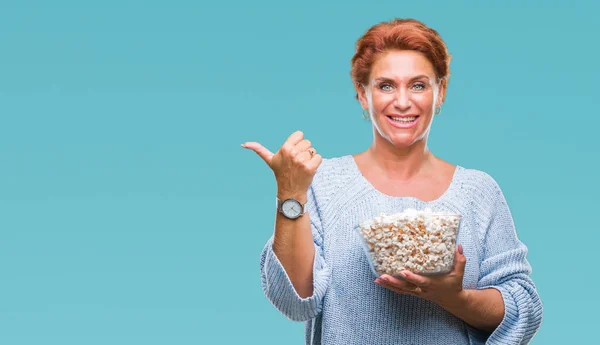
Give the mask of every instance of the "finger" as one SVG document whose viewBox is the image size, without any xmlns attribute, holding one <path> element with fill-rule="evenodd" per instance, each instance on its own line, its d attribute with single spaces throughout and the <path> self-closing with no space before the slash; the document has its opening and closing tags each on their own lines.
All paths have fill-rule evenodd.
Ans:
<svg viewBox="0 0 600 345">
<path fill-rule="evenodd" d="M 311 154 L 309 150 L 314 150 L 315 149 L 311 149 L 307 150 L 305 150 L 295 157 L 297 158 L 299 162 L 307 162 L 313 158 L 313 155 Z"/>
<path fill-rule="evenodd" d="M 260 144 L 256 142 L 248 142 L 244 144 L 242 144 L 242 147 L 253 150 L 255 152 L 270 166 L 270 163 L 272 158 L 274 154 Z"/>
<path fill-rule="evenodd" d="M 386 274 L 380 276 L 377 280 L 388 285 L 404 291 L 410 291 L 414 290 L 418 286 L 407 281 L 402 280 Z"/>
<path fill-rule="evenodd" d="M 375 282 L 379 285 L 396 293 L 401 294 L 411 294 L 411 292 L 410 291 L 398 288 L 388 283 L 383 281 L 378 281 L 380 282 Z"/>
<path fill-rule="evenodd" d="M 319 154 L 314 154 L 314 155 L 306 164 L 306 165 L 308 168 L 313 170 L 316 171 L 318 167 L 319 167 L 323 160 L 322 156 Z"/>
<path fill-rule="evenodd" d="M 305 139 L 304 139 L 297 143 L 294 148 L 297 153 L 301 153 L 309 149 L 312 145 L 312 144 L 309 140 Z"/>
<path fill-rule="evenodd" d="M 415 296 L 417 296 L 418 287 L 412 284 L 404 282 L 404 285 L 400 286 L 395 285 L 389 282 L 389 280 L 379 277 L 375 282 L 379 285 L 400 294 L 407 294 Z"/>
<path fill-rule="evenodd" d="M 455 273 L 464 274 L 464 272 L 467 260 L 463 249 L 462 244 L 459 244 L 456 249 L 455 254 L 455 262 L 454 271 Z"/>
<path fill-rule="evenodd" d="M 305 162 L 310 160 L 315 156 L 316 152 L 315 148 L 313 147 L 308 147 L 298 154 L 297 154 L 296 158 L 301 162 Z M 299 146 L 296 146 L 295 150 Z"/>
<path fill-rule="evenodd" d="M 430 285 L 430 279 L 426 277 L 416 274 L 406 270 L 404 270 L 399 273 L 400 276 L 410 283 L 422 287 L 426 287 Z"/>
<path fill-rule="evenodd" d="M 285 148 L 290 149 L 292 148 L 302 140 L 303 140 L 304 136 L 303 132 L 299 131 L 295 131 L 297 132 L 292 133 L 286 140 L 282 146 L 283 147 L 287 147 Z"/>
</svg>

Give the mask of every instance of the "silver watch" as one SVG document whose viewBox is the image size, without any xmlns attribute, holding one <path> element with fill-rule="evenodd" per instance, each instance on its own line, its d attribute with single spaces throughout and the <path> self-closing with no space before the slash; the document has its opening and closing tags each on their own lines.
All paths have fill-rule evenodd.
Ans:
<svg viewBox="0 0 600 345">
<path fill-rule="evenodd" d="M 306 212 L 306 203 L 304 204 L 300 203 L 298 200 L 291 198 L 284 200 L 283 201 L 277 198 L 277 210 L 281 213 L 287 218 L 292 219 L 296 219 L 305 214 Z"/>
</svg>

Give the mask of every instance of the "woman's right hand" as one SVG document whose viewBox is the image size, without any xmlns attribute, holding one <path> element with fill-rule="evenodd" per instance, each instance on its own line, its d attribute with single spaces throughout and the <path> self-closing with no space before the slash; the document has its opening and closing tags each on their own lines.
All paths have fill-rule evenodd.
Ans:
<svg viewBox="0 0 600 345">
<path fill-rule="evenodd" d="M 322 157 L 315 152 L 310 141 L 306 140 L 302 132 L 298 131 L 290 135 L 278 151 L 274 154 L 257 142 L 247 142 L 241 146 L 255 151 L 267 164 L 274 173 L 277 184 L 277 196 L 281 201 L 292 197 L 304 205 L 308 200 L 308 191 L 318 167 L 322 161 Z M 291 220 L 277 212 L 272 245 L 273 252 L 285 270 L 297 294 L 304 299 L 313 295 L 313 265 L 315 254 L 315 247 L 309 215 Z"/>
<path fill-rule="evenodd" d="M 274 154 L 257 142 L 247 142 L 241 146 L 250 149 L 254 151 L 264 160 L 274 173 L 277 184 L 278 194 L 279 198 L 286 198 L 301 195 L 305 195 L 311 184 L 314 176 L 318 168 L 322 161 L 322 157 L 317 154 L 310 141 L 304 138 L 304 134 L 299 130 L 290 135 L 278 151 Z"/>
</svg>

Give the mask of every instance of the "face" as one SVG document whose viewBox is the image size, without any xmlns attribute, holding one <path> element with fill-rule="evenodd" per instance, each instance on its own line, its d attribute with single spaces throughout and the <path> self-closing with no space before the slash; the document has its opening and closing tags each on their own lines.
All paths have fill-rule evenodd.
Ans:
<svg viewBox="0 0 600 345">
<path fill-rule="evenodd" d="M 421 52 L 406 50 L 396 50 L 383 53 L 372 66 L 369 83 L 365 88 L 357 90 L 362 107 L 369 111 L 377 140 L 384 140 L 397 147 L 409 147 L 420 141 L 426 140 L 428 135 L 436 106 L 441 106 L 441 96 L 443 92 L 438 85 L 433 66 Z"/>
</svg>

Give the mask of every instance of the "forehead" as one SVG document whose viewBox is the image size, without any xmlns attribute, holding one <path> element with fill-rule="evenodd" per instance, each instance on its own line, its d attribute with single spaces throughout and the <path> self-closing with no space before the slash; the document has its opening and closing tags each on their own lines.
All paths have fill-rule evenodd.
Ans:
<svg viewBox="0 0 600 345">
<path fill-rule="evenodd" d="M 435 72 L 432 64 L 422 53 L 410 50 L 394 50 L 383 53 L 379 56 L 373 65 L 371 71 L 371 79 L 383 77 L 394 79 L 398 79 L 411 78 L 418 75 L 426 75 L 433 79 L 435 76 Z"/>
</svg>

